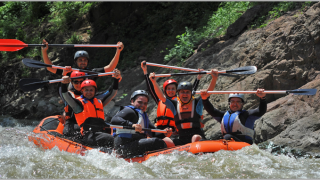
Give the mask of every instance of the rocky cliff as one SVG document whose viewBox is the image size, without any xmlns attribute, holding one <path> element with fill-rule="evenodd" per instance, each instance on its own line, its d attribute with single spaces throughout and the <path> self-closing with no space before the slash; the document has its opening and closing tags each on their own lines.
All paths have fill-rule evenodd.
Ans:
<svg viewBox="0 0 320 180">
<path fill-rule="evenodd" d="M 289 12 L 277 19 L 269 23 L 266 27 L 252 30 L 246 27 L 264 6 L 257 6 L 247 11 L 241 18 L 228 28 L 228 32 L 225 36 L 204 41 L 195 51 L 181 66 L 189 68 L 202 68 L 208 70 L 214 68 L 227 70 L 243 66 L 257 66 L 258 70 L 255 74 L 247 76 L 233 77 L 219 76 L 215 90 L 255 90 L 260 87 L 269 90 L 291 90 L 301 88 L 313 88 L 320 89 L 319 63 L 320 17 L 320 3 L 316 3 L 311 8 Z M 319 153 L 320 137 L 320 127 L 318 102 L 320 101 L 319 92 L 314 96 L 276 95 L 267 95 L 268 109 L 267 113 L 255 123 L 256 136 L 255 143 L 268 142 L 307 152 Z M 7 89 L 8 94 L 1 95 L 2 113 L 11 115 L 17 118 L 43 118 L 49 115 L 62 113 L 62 105 L 58 103 L 58 96 L 54 93 L 46 93 L 55 91 L 55 86 L 48 86 L 31 93 L 24 93 L 19 90 L 8 92 L 17 87 L 17 83 L 20 77 L 15 70 L 24 68 L 20 62 L 6 67 L 9 71 L 1 72 L 1 89 Z M 138 62 L 136 68 L 122 70 L 123 79 L 120 84 L 118 94 L 114 101 L 104 109 L 110 117 L 116 113 L 119 106 L 128 104 L 130 95 L 134 90 L 146 88 L 142 70 Z M 205 134 L 208 139 L 220 139 L 220 125 L 215 120 L 204 111 Z M 155 47 L 154 53 L 150 56 L 141 55 L 137 62 L 145 61 L 164 64 L 163 57 L 159 52 L 164 44 L 160 44 Z M 227 95 L 211 95 L 210 100 L 214 106 L 222 110 L 227 110 Z M 246 99 L 245 109 L 257 108 L 259 100 L 254 94 L 245 95 Z M 156 105 L 152 100 L 147 108 L 151 121 L 156 117 Z M 207 88 L 211 80 L 210 75 L 204 75 L 200 81 L 199 89 Z M 167 69 L 148 67 L 148 72 L 165 73 L 174 72 Z M 196 77 L 192 76 L 174 78 L 178 81 L 184 80 L 193 82 Z M 54 77 L 44 70 L 38 70 L 34 73 L 51 78 Z M 168 65 L 174 65 L 179 64 L 174 58 Z M 168 78 L 159 78 L 157 83 L 161 84 Z M 129 95 L 123 98 L 123 94 Z"/>
</svg>

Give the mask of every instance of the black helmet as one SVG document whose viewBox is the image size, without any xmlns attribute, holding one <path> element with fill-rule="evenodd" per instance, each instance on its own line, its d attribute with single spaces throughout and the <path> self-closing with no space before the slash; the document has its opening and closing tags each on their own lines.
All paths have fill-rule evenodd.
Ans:
<svg viewBox="0 0 320 180">
<path fill-rule="evenodd" d="M 89 56 L 87 52 L 83 50 L 79 50 L 81 51 L 77 51 L 74 56 L 74 59 L 76 62 L 77 58 L 82 57 L 86 57 L 89 61 Z"/>
<path fill-rule="evenodd" d="M 149 101 L 148 93 L 146 91 L 142 90 L 137 90 L 133 92 L 131 96 L 130 101 L 133 99 L 134 101 L 135 99 L 135 97 L 139 95 L 143 95 L 147 97 Z"/>
<path fill-rule="evenodd" d="M 192 91 L 193 89 L 193 87 L 191 83 L 187 81 L 182 81 L 184 82 L 181 82 L 178 84 L 177 91 L 179 91 L 183 89 L 184 90 L 188 90 Z"/>
</svg>

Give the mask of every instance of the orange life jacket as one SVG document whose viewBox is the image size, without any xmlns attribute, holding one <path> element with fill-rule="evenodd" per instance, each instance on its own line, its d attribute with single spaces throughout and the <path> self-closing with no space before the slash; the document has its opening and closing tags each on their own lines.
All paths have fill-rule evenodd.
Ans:
<svg viewBox="0 0 320 180">
<path fill-rule="evenodd" d="M 96 98 L 93 99 L 93 103 L 92 103 L 89 101 L 84 99 L 80 97 L 76 98 L 82 103 L 83 107 L 83 111 L 79 113 L 75 114 L 75 116 L 77 123 L 81 128 L 81 133 L 83 133 L 84 127 L 81 125 L 88 119 L 97 119 L 97 121 L 104 121 L 105 118 L 104 113 L 102 101 Z"/>
<path fill-rule="evenodd" d="M 171 110 L 161 101 L 159 101 L 157 111 L 157 123 L 156 121 L 155 126 L 170 126 L 176 128 L 174 118 L 174 116 Z M 174 99 L 176 99 L 176 97 L 171 98 Z"/>
<path fill-rule="evenodd" d="M 182 104 L 178 99 L 177 104 L 177 114 L 179 118 L 179 120 L 176 120 L 176 126 L 178 130 L 185 129 L 199 128 L 203 128 L 204 126 L 204 124 L 199 120 L 204 118 L 202 117 L 204 116 L 198 116 L 200 115 L 195 116 L 195 99 L 192 99 L 190 103 L 186 104 Z"/>
</svg>

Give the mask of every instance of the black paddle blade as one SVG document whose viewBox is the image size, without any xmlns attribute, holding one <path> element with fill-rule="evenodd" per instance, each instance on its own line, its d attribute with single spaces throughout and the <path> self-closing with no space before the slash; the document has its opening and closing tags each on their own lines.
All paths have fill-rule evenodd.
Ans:
<svg viewBox="0 0 320 180">
<path fill-rule="evenodd" d="M 47 64 L 34 60 L 26 58 L 25 57 L 22 61 L 24 65 L 29 66 L 27 67 L 38 68 L 52 67 L 52 65 Z"/>
<path fill-rule="evenodd" d="M 25 92 L 32 91 L 43 87 L 44 85 L 45 84 L 49 82 L 47 81 L 42 81 L 38 79 L 26 78 L 28 79 L 20 79 L 19 83 L 19 87 Z"/>
<path fill-rule="evenodd" d="M 231 70 L 227 70 L 226 73 L 242 74 L 253 74 L 257 71 L 257 67 L 255 66 L 244 66 L 246 67 L 241 67 Z"/>
<path fill-rule="evenodd" d="M 297 90 L 292 90 L 286 91 L 287 94 L 300 95 L 315 95 L 317 91 L 317 89 L 295 89 Z"/>
</svg>

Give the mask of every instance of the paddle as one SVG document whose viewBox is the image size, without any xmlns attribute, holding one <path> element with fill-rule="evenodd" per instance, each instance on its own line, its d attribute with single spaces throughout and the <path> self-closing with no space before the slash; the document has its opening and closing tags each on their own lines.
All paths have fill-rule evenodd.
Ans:
<svg viewBox="0 0 320 180">
<path fill-rule="evenodd" d="M 27 67 L 38 68 L 42 68 L 49 67 L 59 69 L 66 69 L 66 67 L 58 66 L 54 65 L 46 64 L 45 63 L 30 59 L 26 58 L 25 57 L 22 61 L 24 65 L 29 66 Z M 98 74 L 98 72 L 86 70 L 80 69 L 72 68 L 73 71 L 78 71 L 94 74 Z"/>
<path fill-rule="evenodd" d="M 62 82 L 64 80 L 62 79 L 49 80 L 43 81 L 39 79 L 27 78 L 23 78 L 25 79 L 20 79 L 19 84 L 19 86 L 24 92 L 31 91 L 35 90 L 44 86 L 45 84 L 50 83 Z M 70 78 L 72 79 L 76 79 L 85 78 L 94 77 L 103 76 L 112 75 L 115 73 L 113 72 L 109 72 L 107 73 L 102 73 L 90 75 L 76 77 Z"/>
<path fill-rule="evenodd" d="M 178 76 L 190 75 L 205 74 L 210 74 L 210 71 L 202 71 L 198 72 L 184 73 L 180 73 L 164 74 L 156 74 L 155 77 L 163 77 Z M 229 74 L 222 74 L 225 73 L 225 71 L 218 71 L 218 73 L 222 73 L 220 74 L 226 76 L 238 77 L 240 76 Z"/>
<path fill-rule="evenodd" d="M 167 131 L 158 129 L 143 128 L 141 129 L 144 131 L 158 132 L 161 133 L 167 133 Z M 128 126 L 123 126 L 109 125 L 111 129 L 112 128 L 125 129 L 130 129 L 134 130 L 136 128 Z"/>
<path fill-rule="evenodd" d="M 264 91 L 264 93 L 269 94 L 285 94 L 302 95 L 315 95 L 317 91 L 317 89 L 298 89 L 294 90 L 276 90 Z M 243 94 L 254 94 L 257 92 L 255 91 L 207 91 L 207 93 L 212 94 L 236 94 L 234 93 Z M 199 91 L 195 91 L 196 94 L 201 94 L 201 92 Z"/>
<path fill-rule="evenodd" d="M 26 47 L 36 47 L 41 46 L 39 47 L 44 47 L 47 45 L 43 44 L 26 44 L 23 42 L 19 40 L 15 39 L 0 39 L 0 51 L 17 51 L 22 49 Z M 49 44 L 49 46 L 58 47 L 119 47 L 118 45 L 98 44 Z"/>
<path fill-rule="evenodd" d="M 100 129 L 103 128 L 111 128 L 126 129 L 130 129 L 134 130 L 136 128 L 129 126 L 123 126 L 113 125 L 102 120 L 97 121 L 96 119 L 88 118 L 81 126 L 81 127 L 84 126 L 91 126 L 91 127 Z M 158 129 L 142 128 L 143 131 L 147 131 L 163 133 L 167 133 L 167 131 L 165 130 Z"/>
<path fill-rule="evenodd" d="M 229 70 L 224 70 L 218 72 L 220 73 L 225 73 L 242 74 L 254 74 L 257 70 L 256 66 L 247 66 L 243 67 L 240 67 L 235 69 Z M 196 69 L 186 68 L 179 67 L 173 66 L 164 65 L 160 64 L 152 63 L 145 62 L 146 65 L 160 67 L 174 69 L 188 71 L 196 72 L 200 74 L 210 74 L 210 71 L 204 71 L 198 72 L 200 71 Z M 159 73 L 157 77 L 170 77 L 168 76 L 158 76 L 160 75 Z M 179 75 L 181 74 L 182 76 L 183 74 L 179 73 L 174 73 Z M 190 75 L 188 74 L 184 74 L 185 75 Z"/>
</svg>

